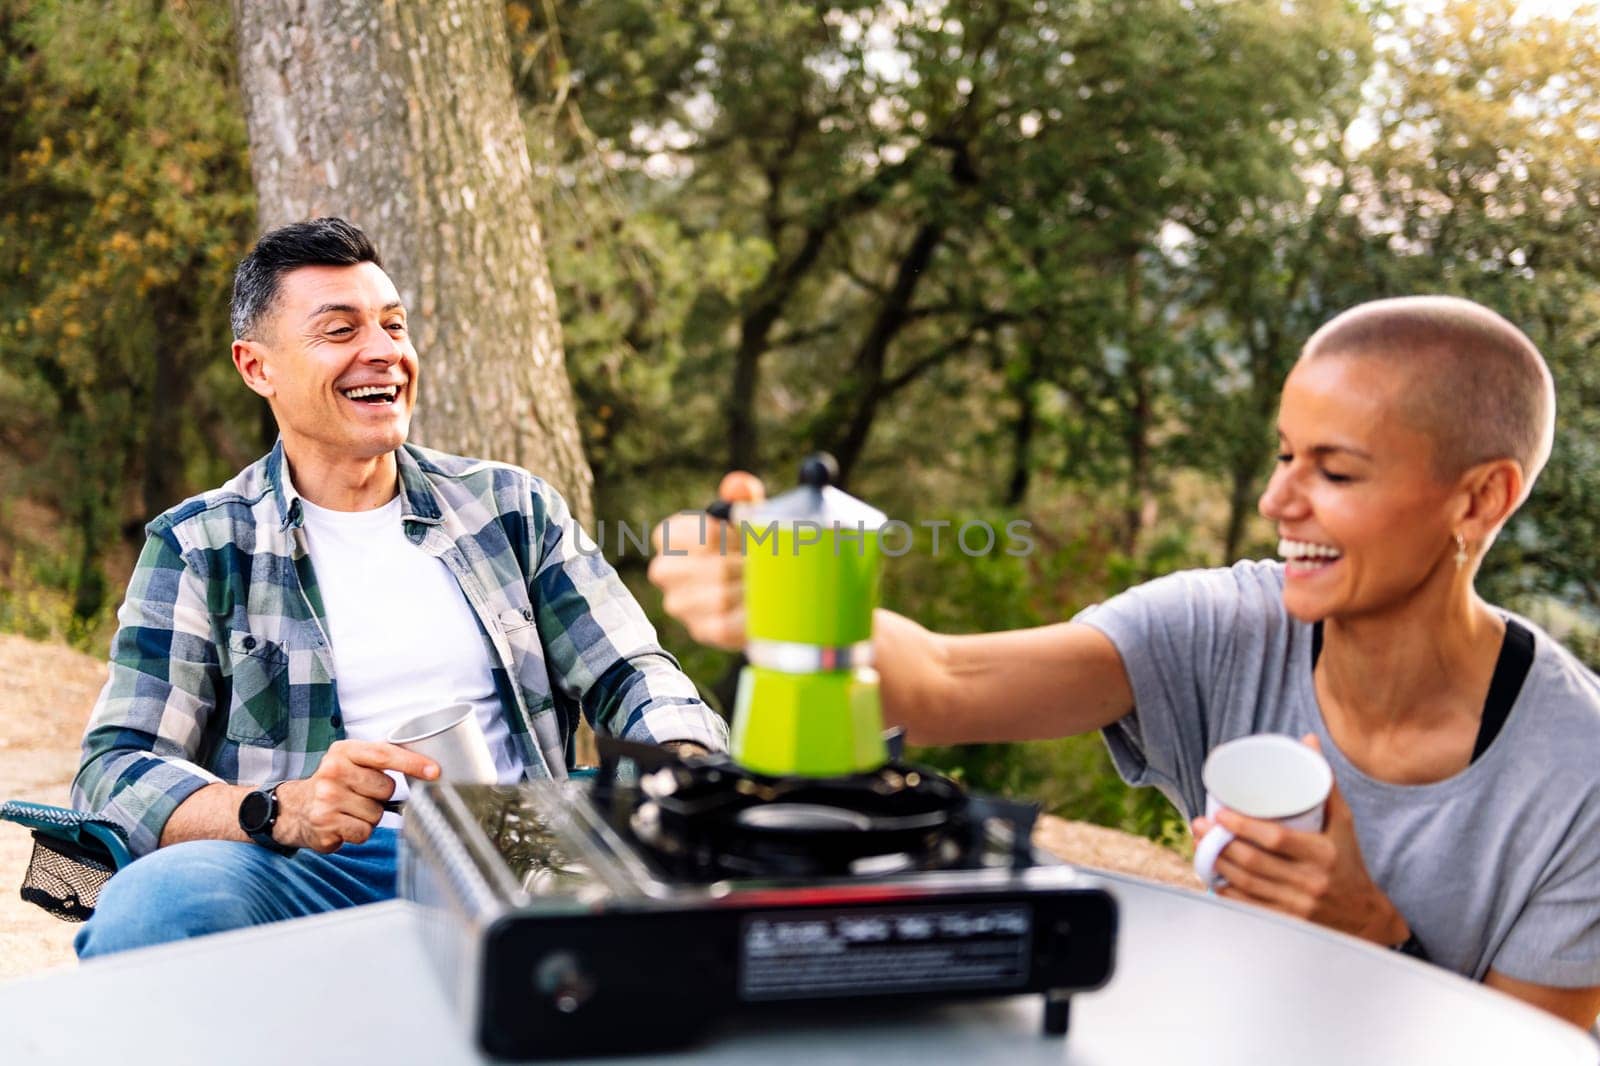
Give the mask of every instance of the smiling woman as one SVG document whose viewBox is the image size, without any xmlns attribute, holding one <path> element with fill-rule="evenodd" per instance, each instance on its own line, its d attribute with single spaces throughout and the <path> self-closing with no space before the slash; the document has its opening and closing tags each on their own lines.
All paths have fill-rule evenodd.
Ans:
<svg viewBox="0 0 1600 1066">
<path fill-rule="evenodd" d="M 1463 496 L 1456 478 L 1439 478 L 1434 457 L 1440 443 L 1410 420 L 1393 417 L 1404 407 L 1407 390 L 1414 387 L 1412 370 L 1376 358 L 1303 360 L 1286 381 L 1280 409 L 1278 463 L 1259 504 L 1262 514 L 1277 525 L 1286 566 L 1285 606 L 1304 622 L 1373 611 L 1391 613 L 1405 609 L 1405 600 L 1416 595 L 1450 598 L 1450 588 L 1461 568 L 1454 564 L 1457 534 L 1483 549 L 1515 504 L 1525 477 L 1510 460 L 1483 472 L 1496 496 L 1471 513 L 1472 495 Z M 1427 612 L 1444 608 L 1443 602 L 1420 607 Z"/>
<path fill-rule="evenodd" d="M 1600 682 L 1539 628 L 1481 600 L 1473 583 L 1483 553 L 1527 494 L 1549 453 L 1554 415 L 1553 384 L 1538 351 L 1515 327 L 1489 310 L 1456 298 L 1424 297 L 1375 302 L 1342 314 L 1313 337 L 1282 390 L 1279 460 L 1259 507 L 1278 527 L 1282 560 L 1170 575 L 1090 608 L 1069 623 L 1005 633 L 942 637 L 888 612 L 878 612 L 873 635 L 886 716 L 923 744 L 1025 739 L 1101 730 L 1122 775 L 1132 783 L 1158 787 L 1191 819 L 1205 808 L 1202 768 L 1212 748 L 1246 734 L 1283 732 L 1321 749 L 1336 777 L 1322 831 L 1298 831 L 1224 811 L 1218 818 L 1235 836 L 1215 863 L 1226 894 L 1431 959 L 1587 1026 L 1600 1007 L 1600 788 L 1591 769 L 1600 746 Z M 702 551 L 653 561 L 651 575 L 691 631 L 740 643 L 739 568 L 718 557 L 721 531 L 674 519 L 674 545 L 706 539 Z M 729 478 L 723 491 L 759 494 L 758 483 Z"/>
</svg>

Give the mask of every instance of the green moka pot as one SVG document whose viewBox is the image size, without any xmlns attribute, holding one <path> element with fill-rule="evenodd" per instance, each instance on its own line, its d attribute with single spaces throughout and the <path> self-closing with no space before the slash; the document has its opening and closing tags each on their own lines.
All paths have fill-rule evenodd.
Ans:
<svg viewBox="0 0 1600 1066">
<path fill-rule="evenodd" d="M 817 455 L 802 464 L 800 486 L 761 505 L 735 512 L 743 544 L 747 666 L 740 675 L 732 732 L 732 755 L 737 763 L 764 774 L 830 777 L 873 770 L 887 761 L 877 675 L 872 666 L 872 616 L 877 604 L 884 514 L 833 486 L 838 470 L 831 456 Z"/>
</svg>

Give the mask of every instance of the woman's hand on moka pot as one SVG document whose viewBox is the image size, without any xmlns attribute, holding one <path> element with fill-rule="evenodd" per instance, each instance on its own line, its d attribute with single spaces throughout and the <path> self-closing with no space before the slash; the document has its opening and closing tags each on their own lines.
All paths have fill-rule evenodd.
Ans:
<svg viewBox="0 0 1600 1066">
<path fill-rule="evenodd" d="M 733 651 L 742 649 L 745 642 L 745 618 L 742 587 L 743 563 L 740 535 L 733 509 L 762 502 L 765 498 L 764 484 L 754 475 L 740 470 L 724 475 L 718 491 L 718 500 L 705 511 L 687 511 L 676 513 L 658 525 L 651 535 L 655 552 L 648 569 L 648 579 L 662 591 L 664 611 L 687 628 L 691 637 L 701 644 Z"/>
</svg>

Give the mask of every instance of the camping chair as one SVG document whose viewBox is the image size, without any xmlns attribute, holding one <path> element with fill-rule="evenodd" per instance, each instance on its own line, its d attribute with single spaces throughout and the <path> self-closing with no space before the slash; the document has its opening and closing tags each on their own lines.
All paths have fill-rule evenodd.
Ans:
<svg viewBox="0 0 1600 1066">
<path fill-rule="evenodd" d="M 21 897 L 65 921 L 82 922 L 92 915 L 101 888 L 117 870 L 133 861 L 121 829 L 111 823 L 68 808 L 15 800 L 0 804 L 0 821 L 14 822 L 31 830 L 35 844 L 21 887 Z"/>
</svg>

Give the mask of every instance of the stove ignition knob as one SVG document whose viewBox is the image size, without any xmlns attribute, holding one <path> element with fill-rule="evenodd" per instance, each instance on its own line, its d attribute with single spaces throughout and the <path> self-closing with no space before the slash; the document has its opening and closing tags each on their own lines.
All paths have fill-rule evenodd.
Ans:
<svg viewBox="0 0 1600 1066">
<path fill-rule="evenodd" d="M 595 990 L 594 982 L 582 968 L 575 954 L 565 951 L 556 951 L 547 954 L 540 959 L 535 971 L 535 985 L 539 994 L 547 998 L 557 1011 L 563 1014 L 572 1014 L 581 1008 L 592 996 Z"/>
<path fill-rule="evenodd" d="M 678 781 L 676 775 L 670 767 L 663 767 L 643 777 L 640 782 L 641 790 L 651 797 L 659 799 L 669 797 L 675 794 L 678 789 Z"/>
<path fill-rule="evenodd" d="M 659 805 L 652 803 L 643 803 L 634 812 L 630 819 L 630 825 L 635 834 L 646 844 L 661 845 L 661 813 Z"/>
</svg>

